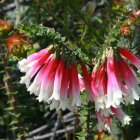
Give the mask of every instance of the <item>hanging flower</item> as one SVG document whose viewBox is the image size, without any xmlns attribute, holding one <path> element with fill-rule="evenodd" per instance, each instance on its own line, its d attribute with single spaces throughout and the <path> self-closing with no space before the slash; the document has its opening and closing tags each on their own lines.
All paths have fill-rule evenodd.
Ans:
<svg viewBox="0 0 140 140">
<path fill-rule="evenodd" d="M 93 98 L 93 93 L 91 87 L 91 81 L 92 79 L 89 74 L 85 64 L 81 64 L 82 72 L 84 80 L 84 83 L 86 91 L 87 100 L 89 101 L 93 101 L 94 97 Z"/>
<path fill-rule="evenodd" d="M 12 25 L 12 23 L 10 23 L 5 20 L 0 20 L 0 34 L 4 31 L 6 31 L 10 30 L 10 29 Z"/>
<path fill-rule="evenodd" d="M 134 55 L 127 50 L 123 48 L 119 48 L 118 50 L 114 51 L 112 49 L 108 50 L 105 51 L 101 62 L 99 66 L 95 68 L 97 70 L 92 72 L 92 83 L 91 81 L 92 91 L 94 95 L 95 107 L 95 108 L 97 112 L 98 123 L 97 127 L 100 132 L 104 130 L 111 131 L 111 120 L 113 120 L 109 117 L 113 116 L 117 117 L 122 123 L 123 126 L 130 123 L 131 118 L 125 114 L 119 107 L 121 103 L 125 103 L 126 105 L 130 103 L 133 104 L 135 100 L 139 100 L 140 90 L 136 76 L 136 75 L 133 69 L 124 61 L 124 57 L 130 60 L 138 69 L 140 64 L 140 60 Z"/>
<path fill-rule="evenodd" d="M 23 55 L 29 48 L 30 44 L 28 42 L 25 38 L 25 36 L 18 34 L 20 33 L 16 33 L 14 34 L 9 38 L 5 40 L 6 45 L 8 49 L 8 53 L 13 54 L 17 56 L 19 55 Z"/>
<path fill-rule="evenodd" d="M 100 67 L 95 73 L 93 71 L 92 74 L 93 76 L 93 72 L 94 74 L 94 76 L 92 82 L 92 90 L 94 94 L 95 102 L 95 107 L 96 111 L 99 111 L 100 109 L 104 110 L 106 107 L 107 100 L 106 96 L 107 92 L 107 79 L 106 74 L 107 74 L 106 72 L 105 61 L 103 61 Z"/>
<path fill-rule="evenodd" d="M 121 103 L 130 104 L 128 103 L 134 104 L 135 99 L 136 100 L 139 100 L 140 92 L 140 87 L 139 87 L 137 78 L 135 72 L 124 60 L 125 57 L 126 59 L 130 60 L 139 70 L 140 66 L 140 59 L 131 53 L 127 50 L 123 48 L 119 48 L 117 53 L 115 52 L 111 49 L 106 51 L 106 59 L 104 60 L 102 60 L 101 64 L 94 75 L 94 77 L 92 79 L 92 90 L 94 95 L 95 105 L 96 111 L 99 111 L 101 108 L 101 111 L 105 113 L 110 112 L 110 108 L 111 106 L 115 107 L 115 108 L 120 106 Z"/>
<path fill-rule="evenodd" d="M 104 114 L 103 115 L 101 111 L 98 111 L 96 114 L 96 116 L 98 120 L 97 129 L 100 131 L 98 132 L 106 131 L 111 132 L 112 130 L 111 131 L 112 127 L 112 120 L 114 117 L 118 119 L 122 124 L 122 126 L 128 125 L 130 123 L 131 119 L 128 115 L 126 115 L 120 108 L 116 108 L 112 107 L 111 108 L 110 107 L 111 111 L 110 115 L 106 116 Z"/>
<path fill-rule="evenodd" d="M 111 106 L 115 107 L 119 106 L 122 101 L 122 92 L 120 84 L 120 78 L 118 74 L 119 72 L 118 73 L 117 62 L 116 64 L 114 53 L 112 49 L 109 52 L 108 50 L 107 66 L 107 75 L 108 79 L 107 86 L 107 103 L 106 107 L 109 108 Z"/>
<path fill-rule="evenodd" d="M 43 101 L 48 102 L 50 105 L 50 109 L 58 109 L 62 108 L 64 110 L 67 108 L 71 109 L 76 106 L 80 106 L 81 105 L 80 92 L 80 82 L 78 76 L 77 66 L 76 62 L 74 62 L 68 63 L 64 57 L 61 57 L 56 54 L 54 48 L 50 47 L 51 48 L 44 49 L 38 52 L 27 57 L 27 59 L 24 59 L 19 62 L 19 68 L 21 72 L 25 72 L 25 76 L 22 77 L 20 83 L 25 83 L 27 88 L 31 95 L 33 93 L 38 96 L 37 98 L 40 102 Z M 32 79 L 34 79 L 32 83 L 31 82 Z"/>
<path fill-rule="evenodd" d="M 140 59 L 136 56 L 127 50 L 128 49 L 123 48 L 119 48 L 118 51 L 119 53 L 127 59 L 138 69 L 140 69 Z"/>
<path fill-rule="evenodd" d="M 96 116 L 98 120 L 97 129 L 100 131 L 98 132 L 107 131 L 111 132 L 112 122 L 112 120 L 113 116 L 111 115 L 107 117 L 102 114 L 101 111 L 98 111 L 96 114 Z"/>
<path fill-rule="evenodd" d="M 37 87 L 41 81 L 43 76 L 43 72 L 44 73 L 46 69 L 45 69 L 48 63 L 49 61 L 52 65 L 54 61 L 53 58 L 50 62 L 50 60 L 52 56 L 52 52 L 48 50 L 44 49 L 39 52 L 31 55 L 26 58 L 28 59 L 24 59 L 20 61 L 19 62 L 19 68 L 21 72 L 25 72 L 27 74 L 21 78 L 21 83 L 25 83 L 27 87 L 28 88 L 30 84 L 30 81 L 35 74 L 38 72 L 39 73 L 38 74 L 35 79 L 32 86 L 27 90 L 31 89 L 30 90 L 32 94 L 33 92 L 32 90 L 38 89 Z M 42 68 L 39 72 L 37 71 L 41 68 L 42 66 Z M 35 92 L 36 95 L 39 92 Z M 46 65 L 44 65 L 45 63 Z"/>
<path fill-rule="evenodd" d="M 70 77 L 69 91 L 69 95 L 72 107 L 73 106 L 75 105 L 80 106 L 81 105 L 80 92 L 80 85 L 78 77 L 77 65 L 74 61 L 71 66 Z"/>
<path fill-rule="evenodd" d="M 118 61 L 119 69 L 120 74 L 122 78 L 125 83 L 125 85 L 123 85 L 123 89 L 125 90 L 124 93 L 124 99 L 127 105 L 129 103 L 134 104 L 134 100 L 139 100 L 140 92 L 140 87 L 139 87 L 137 78 L 134 70 L 124 61 L 122 57 L 119 57 Z M 132 63 L 133 64 L 139 69 L 140 67 L 140 59 L 139 59 L 134 55 L 127 50 L 123 48 L 119 48 L 119 50 L 120 54 L 121 54 L 130 60 Z"/>
<path fill-rule="evenodd" d="M 117 108 L 111 107 L 112 113 L 113 111 L 113 117 L 114 115 L 117 119 L 118 117 L 118 119 L 122 124 L 122 126 L 124 126 L 130 123 L 131 119 L 128 115 L 127 115 L 119 108 Z"/>
<path fill-rule="evenodd" d="M 121 122 L 123 126 L 129 124 L 131 118 L 127 115 L 119 108 L 121 103 L 128 105 L 129 103 L 134 104 L 135 100 L 139 100 L 140 92 L 140 88 L 138 84 L 138 82 L 135 71 L 133 69 L 125 60 L 129 60 L 135 67 L 139 69 L 140 67 L 140 59 L 134 55 L 124 48 L 119 48 L 114 51 L 112 48 L 105 50 L 101 62 L 96 65 L 92 73 L 92 79 L 91 84 L 93 97 L 95 102 L 95 108 L 97 112 L 97 115 L 98 123 L 97 127 L 100 132 L 107 130 L 107 131 L 111 131 L 111 125 L 112 117 L 116 117 Z"/>
</svg>

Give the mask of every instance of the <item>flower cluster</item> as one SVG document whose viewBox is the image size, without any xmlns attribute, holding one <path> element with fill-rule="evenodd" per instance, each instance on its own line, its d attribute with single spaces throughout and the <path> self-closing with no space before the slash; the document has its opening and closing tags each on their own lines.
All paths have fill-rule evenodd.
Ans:
<svg viewBox="0 0 140 140">
<path fill-rule="evenodd" d="M 31 95 L 33 93 L 38 96 L 37 98 L 40 102 L 43 101 L 48 102 L 50 105 L 50 109 L 54 109 L 54 108 L 58 109 L 62 108 L 64 110 L 67 108 L 72 109 L 76 106 L 80 106 L 81 105 L 80 92 L 80 83 L 82 84 L 81 89 L 82 91 L 83 89 L 83 84 L 80 78 L 80 81 L 78 77 L 77 65 L 75 61 L 68 61 L 64 56 L 60 57 L 55 51 L 54 47 L 49 47 L 27 57 L 27 59 L 24 59 L 19 62 L 19 68 L 21 72 L 25 72 L 27 74 L 26 75 L 22 77 L 20 83 L 25 83 Z M 34 79 L 32 83 L 30 85 L 30 83 L 32 79 Z"/>
<path fill-rule="evenodd" d="M 113 117 L 114 116 L 118 118 L 122 123 L 122 125 L 129 124 L 130 118 L 130 117 L 125 114 L 120 108 L 121 103 L 125 104 L 126 105 L 130 104 L 134 104 L 135 100 L 139 100 L 140 91 L 140 87 L 139 87 L 137 78 L 135 72 L 132 68 L 125 60 L 129 60 L 138 70 L 140 67 L 140 59 L 138 58 L 127 50 L 123 48 L 119 48 L 114 51 L 111 47 L 110 49 L 105 51 L 102 60 L 94 70 L 93 69 L 91 86 L 94 100 L 95 104 L 95 108 L 97 112 L 97 117 L 99 122 L 98 127 L 99 131 L 106 130 L 110 131 L 111 127 L 111 121 Z"/>
<path fill-rule="evenodd" d="M 140 59 L 134 55 L 124 48 L 119 48 L 114 50 L 111 48 L 105 50 L 102 59 L 95 65 L 91 77 L 85 64 L 81 62 L 82 76 L 83 74 L 84 83 L 78 73 L 77 66 L 77 62 L 63 55 L 62 56 L 57 52 L 56 48 L 51 46 L 27 57 L 27 59 L 24 59 L 19 62 L 19 67 L 20 71 L 25 73 L 25 76 L 22 77 L 20 83 L 25 83 L 28 90 L 31 94 L 35 94 L 40 102 L 42 101 L 46 102 L 50 105 L 50 109 L 58 109 L 62 108 L 64 111 L 66 108 L 74 110 L 76 106 L 81 106 L 80 92 L 85 88 L 88 101 L 95 101 L 96 116 L 99 122 L 97 126 L 98 130 L 101 132 L 106 130 L 111 131 L 112 120 L 114 116 L 121 122 L 123 126 L 130 123 L 130 117 L 123 112 L 120 108 L 120 105 L 123 104 L 127 105 L 130 104 L 134 104 L 135 100 L 139 100 L 140 89 L 137 78 L 135 72 L 128 62 L 129 60 L 139 71 L 140 65 Z"/>
</svg>

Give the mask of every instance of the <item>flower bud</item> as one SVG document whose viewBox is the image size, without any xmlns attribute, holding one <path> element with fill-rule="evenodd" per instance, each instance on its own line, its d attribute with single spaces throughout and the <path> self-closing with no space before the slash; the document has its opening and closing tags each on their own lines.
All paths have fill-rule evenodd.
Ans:
<svg viewBox="0 0 140 140">
<path fill-rule="evenodd" d="M 126 25 L 124 25 L 120 28 L 120 32 L 122 36 L 127 36 L 131 35 L 132 30 L 130 26 Z"/>
<path fill-rule="evenodd" d="M 12 23 L 7 22 L 3 20 L 0 20 L 0 34 L 4 31 L 6 31 L 10 30 L 10 29 L 12 25 Z"/>
</svg>

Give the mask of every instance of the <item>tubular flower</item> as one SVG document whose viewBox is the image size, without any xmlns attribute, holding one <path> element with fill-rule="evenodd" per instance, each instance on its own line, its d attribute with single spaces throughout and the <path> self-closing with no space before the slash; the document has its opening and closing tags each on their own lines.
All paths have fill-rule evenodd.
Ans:
<svg viewBox="0 0 140 140">
<path fill-rule="evenodd" d="M 127 59 L 138 69 L 140 69 L 140 59 L 126 49 L 124 48 L 120 48 L 119 47 L 118 52 Z"/>
<path fill-rule="evenodd" d="M 40 102 L 43 101 L 48 102 L 50 105 L 50 109 L 58 109 L 62 108 L 64 110 L 67 108 L 72 108 L 75 106 L 79 106 L 81 105 L 80 92 L 80 84 L 78 76 L 77 65 L 75 62 L 71 62 L 69 65 L 67 61 L 66 61 L 64 57 L 57 56 L 54 49 L 52 48 L 48 48 L 42 50 L 27 57 L 27 59 L 24 59 L 19 62 L 19 68 L 21 72 L 25 72 L 25 76 L 21 77 L 21 83 L 25 83 L 27 88 L 30 93 L 31 94 L 35 94 Z M 31 80 L 33 80 L 32 84 Z"/>
<path fill-rule="evenodd" d="M 93 79 L 92 80 L 92 90 L 95 96 L 95 107 L 98 112 L 101 108 L 105 114 L 106 113 L 107 113 L 110 106 L 114 106 L 115 107 L 119 106 L 122 101 L 122 92 L 121 90 L 119 78 L 117 76 L 117 72 L 118 72 L 116 68 L 116 64 L 114 60 L 114 55 L 113 50 L 109 50 L 108 52 L 104 52 L 108 54 L 104 54 L 103 58 L 101 64 L 97 70 Z"/>
<path fill-rule="evenodd" d="M 108 58 L 107 61 L 107 74 L 108 78 L 107 87 L 107 103 L 106 107 L 109 108 L 111 106 L 115 107 L 119 106 L 122 101 L 122 93 L 120 85 L 120 78 L 116 76 L 118 76 L 118 70 L 116 66 L 117 66 L 116 63 L 113 52 L 112 53 L 112 49 L 110 52 L 107 53 L 110 53 Z"/>
<path fill-rule="evenodd" d="M 12 23 L 7 22 L 4 20 L 0 20 L 0 34 L 4 31 L 6 31 L 10 30 L 10 29 L 12 25 Z"/>
<path fill-rule="evenodd" d="M 97 129 L 100 131 L 98 132 L 107 131 L 111 132 L 112 122 L 112 120 L 113 116 L 111 115 L 107 117 L 102 114 L 101 111 L 98 111 L 96 114 L 96 116 L 98 120 Z"/>
<path fill-rule="evenodd" d="M 110 109 L 112 113 L 110 115 L 106 116 L 104 114 L 103 115 L 101 111 L 98 111 L 96 114 L 96 116 L 98 120 L 97 128 L 100 132 L 104 131 L 108 130 L 107 131 L 111 132 L 112 122 L 112 120 L 115 116 L 122 124 L 122 126 L 128 125 L 130 123 L 131 119 L 128 115 L 126 115 L 120 108 L 116 108 L 112 107 Z"/>
<path fill-rule="evenodd" d="M 75 105 L 80 106 L 81 105 L 80 92 L 80 85 L 79 81 L 78 76 L 77 66 L 75 62 L 71 65 L 70 75 L 70 79 L 69 90 L 69 95 L 72 107 L 73 106 Z"/>
<path fill-rule="evenodd" d="M 100 67 L 97 71 L 92 73 L 92 75 L 94 74 L 94 77 L 91 84 L 92 88 L 92 90 L 94 94 L 95 108 L 97 112 L 101 109 L 105 114 L 106 110 L 105 112 L 106 109 L 106 104 L 107 100 L 106 96 L 107 90 L 106 92 L 107 88 L 106 89 L 107 85 L 105 84 L 107 84 L 106 73 L 105 63 L 103 62 Z"/>
<path fill-rule="evenodd" d="M 117 108 L 111 107 L 112 113 L 113 111 L 113 117 L 114 115 L 117 119 L 118 117 L 118 119 L 122 124 L 122 126 L 125 126 L 127 123 L 128 125 L 131 120 L 131 118 L 127 115 L 119 108 Z"/>
<path fill-rule="evenodd" d="M 120 55 L 118 63 L 120 75 L 122 76 L 124 83 L 125 81 L 125 85 L 123 85 L 123 86 L 125 90 L 124 95 L 124 99 L 127 105 L 129 103 L 134 104 L 134 100 L 139 100 L 140 91 L 140 87 L 139 87 L 137 78 L 134 70 L 125 62 L 121 56 Z M 132 64 L 138 68 L 139 70 L 140 66 L 140 59 L 138 58 L 127 50 L 123 48 L 119 48 L 119 51 L 121 55 L 122 55 L 132 62 Z"/>
<path fill-rule="evenodd" d="M 89 101 L 93 101 L 93 97 L 94 99 L 92 92 L 93 94 L 91 87 L 91 82 L 92 78 L 91 78 L 85 65 L 83 64 L 81 64 L 82 72 L 84 80 L 85 87 L 87 94 L 86 94 L 88 102 Z"/>
<path fill-rule="evenodd" d="M 30 45 L 26 39 L 24 38 L 26 37 L 17 33 L 16 33 L 14 34 L 9 38 L 5 40 L 6 45 L 8 49 L 8 53 L 13 53 L 14 55 L 23 54 L 27 51 Z"/>
</svg>

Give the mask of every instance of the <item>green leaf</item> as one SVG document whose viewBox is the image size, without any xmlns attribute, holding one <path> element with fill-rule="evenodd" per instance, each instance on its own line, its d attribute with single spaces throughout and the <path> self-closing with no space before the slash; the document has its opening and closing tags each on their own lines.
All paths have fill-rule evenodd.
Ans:
<svg viewBox="0 0 140 140">
<path fill-rule="evenodd" d="M 85 137 L 81 137 L 77 136 L 78 140 L 85 140 Z"/>
<path fill-rule="evenodd" d="M 8 99 L 7 104 L 10 104 L 14 102 L 14 100 L 9 100 Z"/>
<path fill-rule="evenodd" d="M 14 109 L 14 107 L 7 107 L 9 108 L 6 108 L 3 110 L 10 111 Z"/>
<path fill-rule="evenodd" d="M 26 135 L 24 134 L 19 133 L 18 132 L 17 137 L 20 138 L 24 136 Z"/>
<path fill-rule="evenodd" d="M 9 125 L 17 124 L 19 122 L 16 120 L 12 120 Z"/>
<path fill-rule="evenodd" d="M 15 113 L 11 113 L 11 115 L 17 118 L 21 115 L 20 113 L 16 114 Z"/>
<path fill-rule="evenodd" d="M 82 110 L 78 113 L 82 115 L 87 115 L 87 110 Z"/>
<path fill-rule="evenodd" d="M 17 130 L 19 128 L 17 127 L 14 127 L 10 128 L 10 130 Z"/>
<path fill-rule="evenodd" d="M 75 134 L 79 135 L 78 136 L 84 137 L 88 134 L 86 132 L 82 131 Z"/>
</svg>

